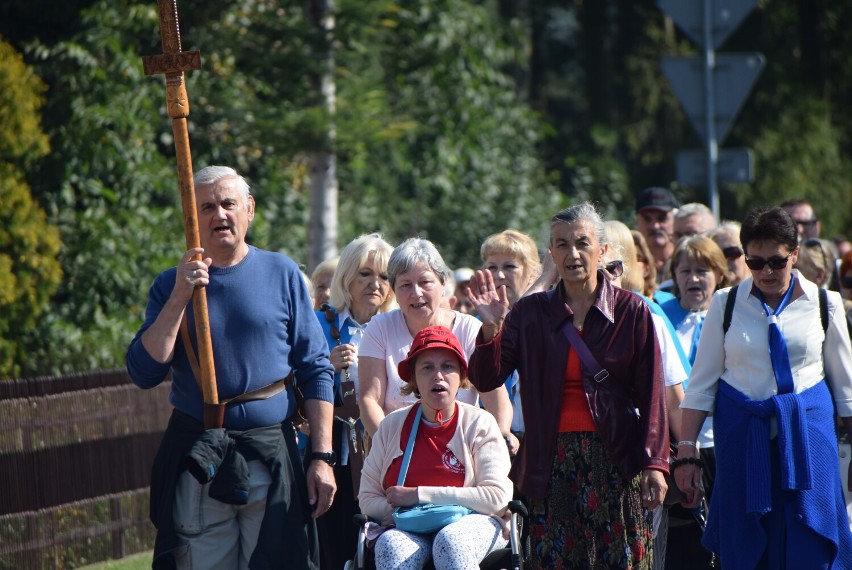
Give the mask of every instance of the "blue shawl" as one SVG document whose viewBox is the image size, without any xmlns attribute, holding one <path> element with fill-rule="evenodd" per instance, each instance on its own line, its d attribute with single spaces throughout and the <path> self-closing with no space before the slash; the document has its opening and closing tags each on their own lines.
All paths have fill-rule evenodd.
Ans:
<svg viewBox="0 0 852 570">
<path fill-rule="evenodd" d="M 825 548 L 813 553 L 813 560 L 827 560 L 832 568 L 852 568 L 852 540 L 840 480 L 836 438 L 833 420 L 833 404 L 826 382 L 821 382 L 799 394 L 781 394 L 762 401 L 751 400 L 720 379 L 714 421 L 717 466 L 716 477 L 707 525 L 702 544 L 719 555 L 726 569 L 753 569 L 759 562 L 769 542 L 760 518 L 773 508 L 771 488 L 770 445 L 774 442 L 778 445 L 781 467 L 780 479 L 782 488 L 797 493 L 795 522 L 786 528 L 787 540 L 794 545 L 799 535 L 813 532 L 825 539 Z M 771 418 L 777 421 L 778 434 L 775 440 L 770 439 Z"/>
</svg>

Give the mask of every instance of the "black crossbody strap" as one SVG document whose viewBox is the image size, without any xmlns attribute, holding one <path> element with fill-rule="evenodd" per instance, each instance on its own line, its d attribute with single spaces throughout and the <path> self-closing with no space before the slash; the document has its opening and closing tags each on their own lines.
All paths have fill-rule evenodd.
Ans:
<svg viewBox="0 0 852 570">
<path fill-rule="evenodd" d="M 723 321 L 723 333 L 726 334 L 730 326 L 735 303 L 736 303 L 736 298 L 738 286 L 737 284 L 730 289 L 726 303 Z"/>
<path fill-rule="evenodd" d="M 828 297 L 826 289 L 820 287 L 818 292 L 820 312 L 821 322 L 824 332 L 827 332 L 829 315 L 828 314 Z"/>
</svg>

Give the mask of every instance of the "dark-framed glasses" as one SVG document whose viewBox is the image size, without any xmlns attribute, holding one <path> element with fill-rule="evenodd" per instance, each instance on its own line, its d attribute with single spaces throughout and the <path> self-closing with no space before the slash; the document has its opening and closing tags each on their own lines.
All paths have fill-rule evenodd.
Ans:
<svg viewBox="0 0 852 570">
<path fill-rule="evenodd" d="M 802 226 L 807 228 L 811 228 L 815 226 L 818 222 L 818 218 L 811 218 L 813 219 L 805 220 L 794 220 L 795 224 L 798 226 Z"/>
<path fill-rule="evenodd" d="M 615 278 L 619 277 L 623 274 L 624 270 L 623 260 L 614 260 L 605 264 L 605 269 Z"/>
<path fill-rule="evenodd" d="M 786 267 L 787 263 L 792 255 L 791 251 L 786 257 L 778 256 L 774 256 L 768 259 L 749 257 L 746 258 L 745 262 L 749 269 L 756 271 L 760 271 L 767 265 L 769 265 L 770 269 L 777 271 Z"/>
<path fill-rule="evenodd" d="M 723 254 L 726 259 L 734 260 L 739 258 L 744 255 L 743 249 L 737 246 L 731 246 L 723 248 Z"/>
</svg>

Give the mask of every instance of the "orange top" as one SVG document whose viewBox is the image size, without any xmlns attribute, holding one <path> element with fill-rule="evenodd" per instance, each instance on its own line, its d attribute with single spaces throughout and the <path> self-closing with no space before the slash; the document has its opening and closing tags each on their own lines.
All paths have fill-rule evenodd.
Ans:
<svg viewBox="0 0 852 570">
<path fill-rule="evenodd" d="M 583 386 L 580 359 L 576 351 L 570 347 L 565 370 L 560 414 L 559 431 L 563 432 L 598 431 L 590 411 Z M 582 336 L 582 331 L 577 332 Z"/>
</svg>

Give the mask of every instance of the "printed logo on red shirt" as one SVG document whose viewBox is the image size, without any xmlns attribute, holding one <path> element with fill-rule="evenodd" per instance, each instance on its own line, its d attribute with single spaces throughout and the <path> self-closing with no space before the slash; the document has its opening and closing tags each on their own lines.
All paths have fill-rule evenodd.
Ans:
<svg viewBox="0 0 852 570">
<path fill-rule="evenodd" d="M 465 467 L 452 452 L 450 449 L 446 449 L 442 455 L 442 460 L 443 464 L 447 470 L 453 473 L 460 474 L 465 474 Z"/>
</svg>

